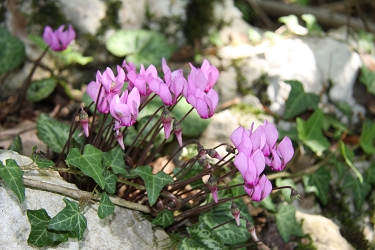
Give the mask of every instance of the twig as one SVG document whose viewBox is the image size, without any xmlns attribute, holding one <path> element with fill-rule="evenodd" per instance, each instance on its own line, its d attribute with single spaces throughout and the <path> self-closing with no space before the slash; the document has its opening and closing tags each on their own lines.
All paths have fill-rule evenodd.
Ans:
<svg viewBox="0 0 375 250">
<path fill-rule="evenodd" d="M 78 200 L 82 197 L 91 196 L 91 192 L 88 192 L 80 190 L 70 188 L 37 180 L 31 179 L 25 176 L 23 179 L 24 186 L 35 189 L 47 191 L 63 195 Z M 115 196 L 110 196 L 110 200 L 116 205 L 122 207 L 135 210 L 146 213 L 150 213 L 151 212 L 149 207 L 135 203 L 130 202 Z M 100 201 L 100 197 L 94 196 L 92 200 Z"/>
</svg>

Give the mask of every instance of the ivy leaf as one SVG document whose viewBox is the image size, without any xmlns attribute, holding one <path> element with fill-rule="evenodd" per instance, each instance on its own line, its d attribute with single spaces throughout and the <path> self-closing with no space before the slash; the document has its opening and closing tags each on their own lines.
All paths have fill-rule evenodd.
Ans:
<svg viewBox="0 0 375 250">
<path fill-rule="evenodd" d="M 70 125 L 63 123 L 59 122 L 51 117 L 47 114 L 41 113 L 38 118 L 36 125 L 38 136 L 41 140 L 45 143 L 55 152 L 59 153 L 63 150 L 64 146 L 68 139 L 70 129 Z M 83 143 L 83 137 L 78 137 L 78 130 L 72 135 L 72 145 L 74 142 L 79 145 Z"/>
<path fill-rule="evenodd" d="M 8 148 L 8 150 L 14 151 L 20 153 L 23 147 L 22 146 L 22 141 L 20 136 L 18 135 L 16 135 L 12 141 Z"/>
<path fill-rule="evenodd" d="M 307 121 L 302 120 L 304 119 L 298 118 L 296 119 L 297 123 L 298 136 L 300 140 L 310 148 L 314 152 L 320 152 L 328 149 L 330 145 L 327 139 L 322 132 L 323 112 L 318 108 Z"/>
<path fill-rule="evenodd" d="M 301 237 L 305 235 L 304 234 L 301 227 L 297 221 L 295 217 L 295 209 L 293 205 L 285 205 L 287 206 L 282 206 L 279 210 L 276 215 L 276 226 L 280 234 L 280 235 L 284 242 L 288 242 L 290 236 L 292 235 Z"/>
<path fill-rule="evenodd" d="M 37 146 L 34 146 L 33 148 L 33 152 L 31 156 L 31 159 L 37 164 L 40 169 L 48 168 L 52 166 L 54 166 L 55 163 L 51 160 L 45 158 L 45 156 L 46 154 L 40 151 L 37 152 Z"/>
<path fill-rule="evenodd" d="M 233 220 L 233 221 L 222 226 L 214 230 L 219 238 L 226 244 L 232 245 L 245 242 L 249 239 L 250 235 L 245 226 L 246 221 L 243 219 L 240 220 L 242 226 L 237 226 L 237 225 L 231 212 L 231 203 L 227 202 L 214 206 L 211 210 L 200 215 L 199 222 L 205 224 L 209 227 L 213 227 L 226 222 Z M 240 210 L 240 216 L 243 217 L 252 222 L 253 221 L 243 200 L 239 199 L 235 201 Z"/>
<path fill-rule="evenodd" d="M 159 172 L 155 175 L 152 174 L 152 171 L 150 166 L 141 166 L 135 169 L 135 173 L 139 175 L 144 181 L 146 188 L 146 190 L 149 201 L 150 206 L 153 206 L 158 198 L 160 194 L 160 192 L 164 186 L 173 182 L 173 178 L 162 171 Z"/>
<path fill-rule="evenodd" d="M 170 225 L 174 222 L 174 217 L 173 212 L 170 211 L 166 209 L 163 210 L 163 211 L 158 214 L 156 218 L 152 220 L 152 224 L 154 225 L 158 225 L 163 227 L 164 228 Z"/>
<path fill-rule="evenodd" d="M 329 185 L 330 177 L 331 179 L 330 173 L 326 168 L 322 167 L 321 166 L 314 174 L 310 175 L 304 175 L 303 177 L 303 181 L 307 192 L 314 192 L 319 199 L 324 205 L 327 204 L 328 198 Z"/>
<path fill-rule="evenodd" d="M 123 157 L 124 153 L 120 146 L 117 146 L 108 152 L 104 152 L 103 155 L 103 166 L 107 168 L 108 167 L 110 167 L 116 175 L 117 174 L 126 174 L 126 171 Z"/>
<path fill-rule="evenodd" d="M 24 201 L 25 197 L 25 188 L 22 181 L 23 177 L 23 172 L 18 165 L 15 160 L 11 159 L 7 159 L 4 166 L 2 161 L 0 161 L 0 176 L 4 181 L 7 187 L 11 189 L 14 192 L 18 199 L 21 204 Z"/>
<path fill-rule="evenodd" d="M 112 214 L 114 212 L 115 208 L 114 204 L 112 202 L 106 192 L 103 192 L 101 195 L 100 206 L 99 204 L 98 213 L 99 218 L 103 219 L 108 216 Z"/>
<path fill-rule="evenodd" d="M 366 86 L 367 90 L 370 94 L 375 95 L 375 71 L 373 71 L 366 66 L 363 66 L 361 69 L 361 73 L 359 79 L 360 82 Z"/>
<path fill-rule="evenodd" d="M 371 186 L 370 184 L 366 182 L 362 182 L 357 178 L 355 178 L 349 174 L 347 174 L 344 179 L 343 182 L 343 187 L 352 192 L 355 201 L 355 205 L 358 211 L 359 210 L 360 210 L 367 195 L 371 190 Z"/>
<path fill-rule="evenodd" d="M 297 189 L 296 186 L 294 182 L 291 178 L 287 178 L 281 179 L 283 178 L 277 178 L 276 181 L 276 185 L 277 187 L 286 186 L 290 186 L 294 188 L 295 189 Z M 284 197 L 287 202 L 291 202 L 290 194 L 291 196 L 291 190 L 288 188 L 282 188 L 281 191 Z"/>
<path fill-rule="evenodd" d="M 103 175 L 102 158 L 102 151 L 93 146 L 87 143 L 84 148 L 84 152 L 83 156 L 77 148 L 72 148 L 67 157 L 66 162 L 67 164 L 72 165 L 79 168 L 83 173 L 89 176 L 94 179 L 97 184 L 104 190 L 105 184 L 105 179 Z"/>
<path fill-rule="evenodd" d="M 348 148 L 343 141 L 341 141 L 340 139 L 339 144 L 340 151 L 342 155 L 343 156 L 346 163 L 354 172 L 358 178 L 361 183 L 363 182 L 363 178 L 361 174 L 357 169 L 352 162 L 352 157 L 353 159 L 354 155 L 353 151 Z"/>
<path fill-rule="evenodd" d="M 48 79 L 44 79 L 32 81 L 28 89 L 27 90 L 27 95 L 26 97 L 27 101 L 32 102 L 37 102 L 42 100 L 48 97 L 55 89 L 57 85 L 57 80 L 54 78 L 46 78 Z"/>
<path fill-rule="evenodd" d="M 57 215 L 51 219 L 48 225 L 48 229 L 51 229 L 61 231 L 68 231 L 74 233 L 78 240 L 82 240 L 83 234 L 87 227 L 87 221 L 84 215 L 80 214 L 80 210 L 77 202 L 71 201 L 65 198 L 64 199 L 63 199 L 66 204 L 66 207 L 61 211 Z"/>
<path fill-rule="evenodd" d="M 373 141 L 374 141 L 375 133 L 375 124 L 374 124 L 368 120 L 367 120 L 363 123 L 362 132 L 360 138 L 360 145 L 366 154 L 374 154 L 375 152 L 375 147 Z"/>
<path fill-rule="evenodd" d="M 318 108 L 318 104 L 320 100 L 320 96 L 310 93 L 305 93 L 303 87 L 303 85 L 298 81 L 293 80 L 285 81 L 285 83 L 287 83 L 291 85 L 291 90 L 288 98 L 285 104 L 285 108 L 284 119 L 289 119 L 294 117 L 300 114 L 309 109 L 317 110 Z"/>
<path fill-rule="evenodd" d="M 224 249 L 224 245 L 222 239 L 216 234 L 216 230 L 212 230 L 209 226 L 204 223 L 200 223 L 202 224 L 197 225 L 187 228 L 187 230 L 190 236 L 189 238 L 185 238 L 179 243 L 178 248 L 180 250 L 187 250 L 196 249 L 203 250 L 207 249 L 214 250 L 220 250 Z"/>
<path fill-rule="evenodd" d="M 107 193 L 112 194 L 114 194 L 116 191 L 117 175 L 115 175 L 112 171 L 108 170 L 105 170 L 103 174 L 105 181 L 105 185 L 104 189 Z"/>
<path fill-rule="evenodd" d="M 311 14 L 304 14 L 300 16 L 306 22 L 306 26 L 308 30 L 309 35 L 310 34 L 313 33 L 320 34 L 322 31 L 322 29 L 320 25 L 318 24 L 315 16 Z"/>
<path fill-rule="evenodd" d="M 28 219 L 31 225 L 31 230 L 27 242 L 38 247 L 55 246 L 59 244 L 68 240 L 68 233 L 59 231 L 51 230 L 47 228 L 49 222 L 51 218 L 47 213 L 45 209 L 41 209 L 37 210 L 27 210 Z"/>
</svg>

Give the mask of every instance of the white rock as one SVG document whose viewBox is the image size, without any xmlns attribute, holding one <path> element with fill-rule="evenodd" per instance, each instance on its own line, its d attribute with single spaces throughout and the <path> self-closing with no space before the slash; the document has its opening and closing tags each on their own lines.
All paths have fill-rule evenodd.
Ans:
<svg viewBox="0 0 375 250">
<path fill-rule="evenodd" d="M 322 250 L 338 250 L 336 249 L 345 250 L 354 250 L 354 248 L 348 243 L 346 239 L 341 236 L 339 228 L 334 222 L 327 218 L 320 215 L 312 215 L 303 213 L 297 210 L 296 213 L 296 217 L 297 221 L 303 221 L 302 226 L 303 232 L 310 235 L 312 239 L 314 245 L 317 249 Z"/>
<path fill-rule="evenodd" d="M 135 211 L 122 208 L 116 206 L 113 214 L 104 219 L 100 219 L 97 214 L 98 204 L 88 204 L 82 212 L 87 219 L 87 228 L 81 242 L 74 239 L 69 239 L 69 241 L 61 244 L 53 249 L 152 249 L 159 249 L 163 247 L 167 247 L 169 243 L 169 236 L 162 230 L 154 230 L 152 224 L 139 213 Z M 46 210 L 50 217 L 54 216 L 66 206 L 63 200 L 64 196 L 57 194 L 34 189 L 26 188 L 26 198 L 24 202 L 20 204 L 13 193 L 1 181 L 0 194 L 0 223 L 2 226 L 2 232 L 0 235 L 0 245 L 2 249 L 38 249 L 27 244 L 27 239 L 30 232 L 30 225 L 26 213 L 27 209 L 35 210 L 42 208 Z M 75 185 L 66 182 L 55 172 L 44 170 L 42 171 L 25 171 L 26 178 L 34 179 L 67 187 L 77 189 Z M 15 159 L 18 165 L 27 165 L 33 162 L 30 158 L 20 155 L 12 151 L 8 151 L 0 150 L 0 159 L 3 163 L 7 159 L 11 158 Z"/>
<path fill-rule="evenodd" d="M 69 0 L 59 0 L 62 7 L 62 11 L 66 18 L 72 22 L 74 26 L 78 28 L 82 33 L 88 33 L 94 35 L 97 31 L 101 24 L 101 20 L 105 17 L 106 11 L 106 5 L 103 1 L 97 0 L 89 0 L 91 1 L 83 0 L 77 0 L 73 1 Z"/>
</svg>

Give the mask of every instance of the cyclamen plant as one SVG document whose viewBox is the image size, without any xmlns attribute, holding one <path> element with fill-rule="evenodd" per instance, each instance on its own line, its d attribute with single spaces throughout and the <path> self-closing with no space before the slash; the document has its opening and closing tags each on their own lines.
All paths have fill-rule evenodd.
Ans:
<svg viewBox="0 0 375 250">
<path fill-rule="evenodd" d="M 103 72 L 97 71 L 95 81 L 91 81 L 87 87 L 87 93 L 93 102 L 86 109 L 78 108 L 72 122 L 67 142 L 55 164 L 55 170 L 74 174 L 78 173 L 89 181 L 94 182 L 93 195 L 100 195 L 108 207 L 114 206 L 106 194 L 114 194 L 141 207 L 143 212 L 149 213 L 156 218 L 152 222 L 174 232 L 182 227 L 187 219 L 193 219 L 216 206 L 228 202 L 228 209 L 234 218 L 211 229 L 214 230 L 228 223 L 235 222 L 240 228 L 241 218 L 246 220 L 246 228 L 255 242 L 259 241 L 252 223 L 245 217 L 240 215 L 240 210 L 235 200 L 248 195 L 253 201 L 262 201 L 275 189 L 264 173 L 266 166 L 275 171 L 282 171 L 293 156 L 294 152 L 291 140 L 287 137 L 277 144 L 278 132 L 274 125 L 266 121 L 261 125 L 254 129 L 254 122 L 250 129 L 239 127 L 230 136 L 233 145 L 224 143 L 208 150 L 195 139 L 184 142 L 182 137 L 183 133 L 181 124 L 194 109 L 203 120 L 213 116 L 218 103 L 218 94 L 213 88 L 219 77 L 219 70 L 205 59 L 200 67 L 190 66 L 191 70 L 186 79 L 181 69 L 172 71 L 163 57 L 162 62 L 162 78 L 154 65 L 147 66 L 141 65 L 138 73 L 134 64 L 124 60 L 121 66 L 116 65 L 116 74 L 108 66 Z M 75 37 L 74 30 L 70 24 L 67 32 L 62 25 L 55 32 L 49 27 L 45 28 L 43 38 L 53 51 L 64 51 Z M 153 171 L 154 162 L 157 157 L 164 156 L 163 147 L 173 132 L 180 147 L 168 157 L 168 161 L 159 172 Z M 196 153 L 191 158 L 183 161 L 181 166 L 176 166 L 174 171 L 168 172 L 165 168 L 183 149 L 192 145 L 196 147 Z M 153 100 L 159 98 L 163 104 L 138 128 L 130 129 L 138 124 L 140 114 Z M 82 125 L 85 142 L 77 148 L 71 141 L 77 128 L 76 115 Z M 192 107 L 180 120 L 175 117 L 173 111 L 184 98 Z M 230 185 L 225 180 L 239 172 L 243 179 L 243 183 Z M 245 193 L 229 198 L 226 191 L 239 186 L 243 186 Z M 66 159 L 67 169 L 56 168 L 62 159 Z M 217 151 L 217 147 L 226 147 L 226 155 L 220 156 Z M 156 141 L 162 129 L 165 140 L 161 142 Z M 99 208 L 100 218 L 104 218 L 114 211 L 103 213 Z M 292 189 L 293 198 L 298 198 L 298 193 L 291 187 L 283 187 Z M 82 238 L 83 231 L 79 231 L 78 238 Z M 209 175 L 206 184 L 201 181 Z M 38 158 L 41 153 L 35 152 L 34 156 Z M 125 190 L 120 196 L 119 189 Z M 94 112 L 89 111 L 94 104 Z M 83 164 L 81 158 L 90 165 Z M 92 155 L 101 155 L 94 159 Z M 131 138 L 130 143 L 127 136 Z"/>
</svg>

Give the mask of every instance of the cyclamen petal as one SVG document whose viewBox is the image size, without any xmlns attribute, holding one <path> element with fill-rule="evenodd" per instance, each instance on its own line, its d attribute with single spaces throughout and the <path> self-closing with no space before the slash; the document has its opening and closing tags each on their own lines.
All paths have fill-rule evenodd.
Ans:
<svg viewBox="0 0 375 250">
<path fill-rule="evenodd" d="M 251 188 L 258 184 L 259 180 L 259 173 L 258 173 L 254 163 L 249 157 L 248 162 L 248 167 L 245 174 L 244 178 L 245 184 L 245 186 Z"/>
<path fill-rule="evenodd" d="M 275 171 L 280 171 L 286 166 L 284 165 L 283 165 L 280 158 L 275 149 L 272 149 L 272 162 L 270 166 L 271 169 Z"/>
<path fill-rule="evenodd" d="M 235 159 L 233 163 L 239 171 L 241 174 L 244 179 L 245 177 L 245 175 L 248 168 L 248 163 L 249 157 L 247 156 L 242 152 L 241 152 L 235 156 Z"/>
<path fill-rule="evenodd" d="M 238 127 L 232 134 L 230 138 L 232 142 L 235 146 L 239 152 L 242 152 L 249 156 L 252 152 L 252 143 L 249 136 L 248 132 L 242 127 Z"/>
<path fill-rule="evenodd" d="M 258 176 L 259 175 L 262 173 L 265 167 L 265 159 L 263 154 L 258 148 L 253 154 L 251 158 L 254 163 L 254 164 L 256 168 Z"/>
<path fill-rule="evenodd" d="M 244 188 L 245 190 L 249 195 L 253 201 L 257 201 L 258 202 L 262 200 L 268 196 L 271 193 L 272 189 L 272 185 L 271 183 L 265 175 L 261 175 L 263 176 L 259 179 L 259 183 L 253 188 L 247 188 L 245 185 Z"/>
<path fill-rule="evenodd" d="M 62 25 L 56 30 L 54 32 L 50 26 L 46 26 L 43 33 L 43 40 L 49 45 L 52 50 L 57 51 L 61 51 L 65 50 L 70 43 L 71 41 L 75 39 L 76 34 L 72 26 L 73 25 L 69 25 L 67 30 L 65 31 L 64 32 L 65 25 Z"/>
<path fill-rule="evenodd" d="M 278 132 L 274 125 L 269 123 L 266 120 L 265 123 L 266 125 L 264 127 L 266 135 L 266 140 L 269 147 L 272 148 L 274 147 L 278 138 Z"/>
<path fill-rule="evenodd" d="M 277 151 L 282 158 L 283 159 L 283 163 L 284 165 L 289 162 L 292 158 L 294 154 L 294 149 L 291 141 L 289 137 L 284 137 L 284 138 L 279 144 L 277 147 Z"/>
</svg>

